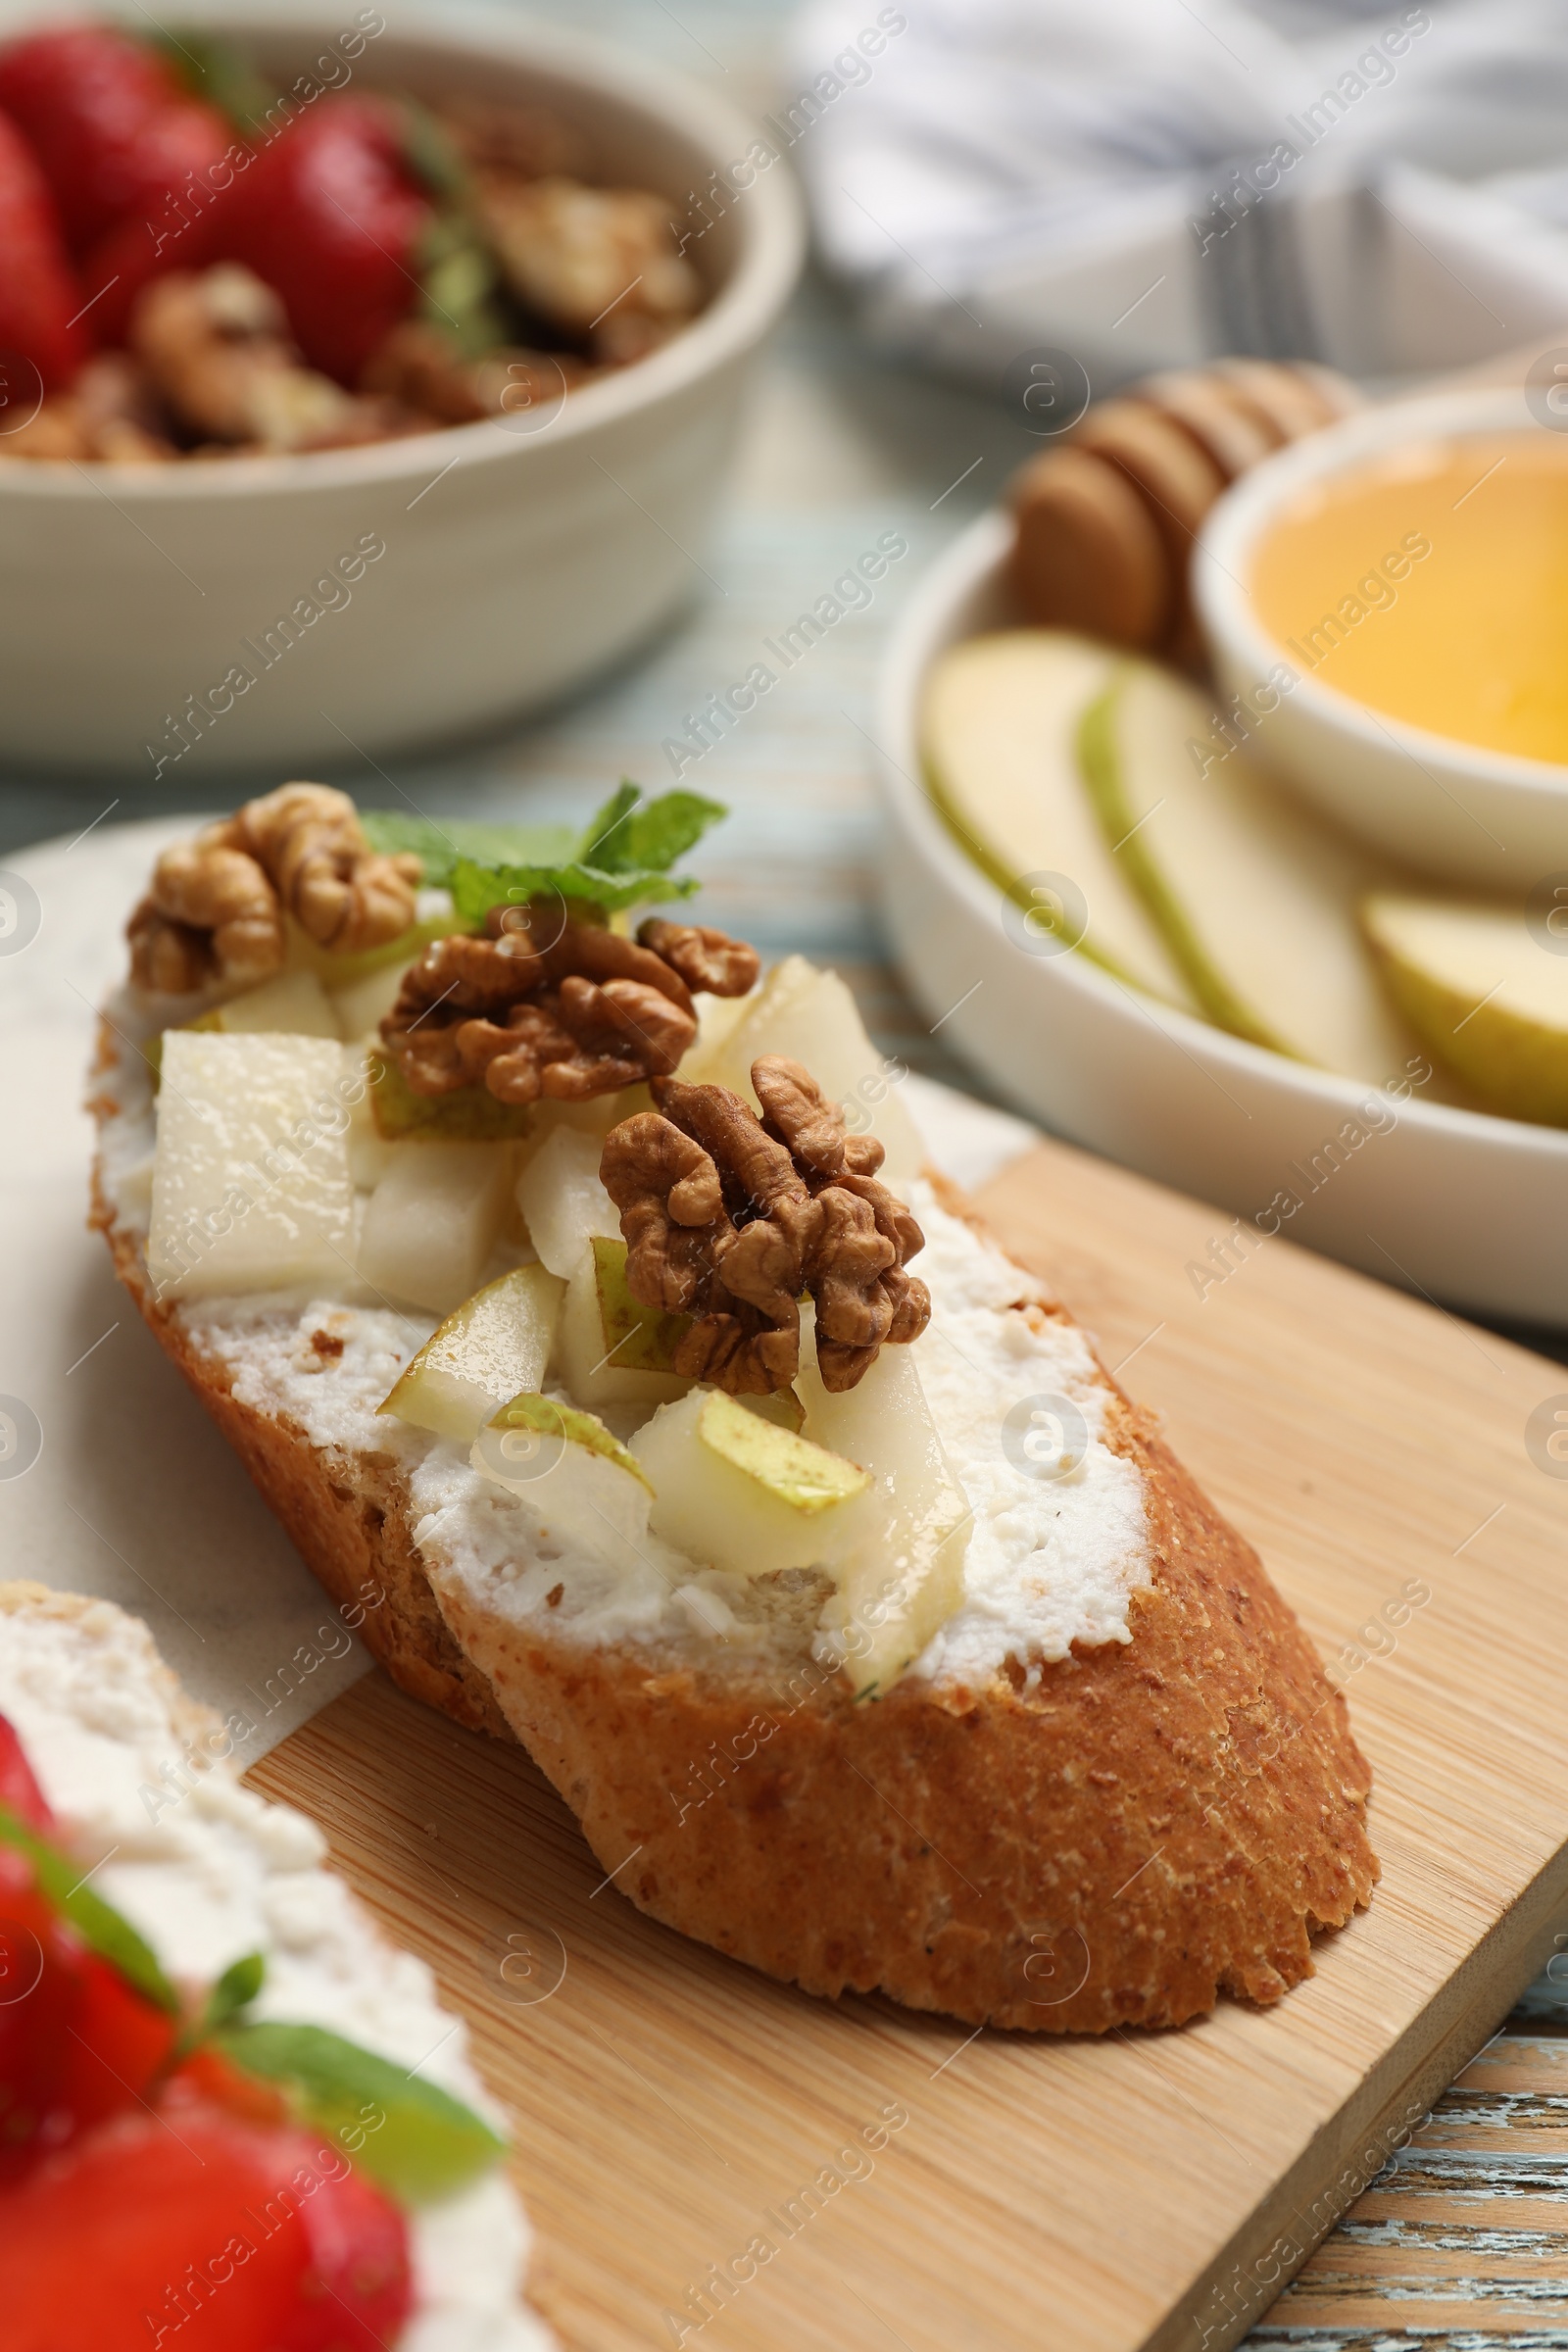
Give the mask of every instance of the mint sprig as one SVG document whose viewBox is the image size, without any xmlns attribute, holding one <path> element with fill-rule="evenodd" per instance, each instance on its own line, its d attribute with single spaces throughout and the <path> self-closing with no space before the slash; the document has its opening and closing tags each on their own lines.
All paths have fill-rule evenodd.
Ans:
<svg viewBox="0 0 1568 2352">
<path fill-rule="evenodd" d="M 577 854 L 582 862 L 609 873 L 664 872 L 699 842 L 710 825 L 729 813 L 725 807 L 689 790 L 674 790 L 646 802 L 639 785 L 624 779 L 586 828 Z"/>
<path fill-rule="evenodd" d="M 417 2205 L 450 2196 L 489 2170 L 504 2153 L 504 2143 L 479 2116 L 441 2088 L 326 2030 L 311 2025 L 240 2021 L 222 2027 L 214 2037 L 215 2046 L 243 2070 L 280 2085 L 298 2112 L 315 2128 L 337 2138 L 368 2177 L 404 2203 Z"/>
<path fill-rule="evenodd" d="M 39 1889 L 75 1930 L 90 1949 L 114 1966 L 148 2000 L 174 2017 L 182 2013 L 181 1998 L 140 1934 L 82 1881 L 79 1865 L 24 1823 L 11 1809 L 0 1803 L 0 1842 L 23 1854 L 31 1864 Z"/>
<path fill-rule="evenodd" d="M 572 858 L 579 837 L 573 827 L 558 824 L 509 824 L 461 819 L 435 820 L 401 811 L 369 809 L 361 812 L 361 824 L 372 849 L 384 854 L 413 853 L 422 859 L 424 884 L 432 888 L 448 888 L 455 866 L 464 858 L 481 864 L 539 862 L 543 865 Z"/>
<path fill-rule="evenodd" d="M 455 821 L 442 825 L 390 811 L 365 811 L 361 821 L 372 847 L 386 852 L 413 851 L 423 859 L 425 884 L 450 889 L 459 920 L 477 929 L 493 906 L 555 897 L 589 905 L 608 914 L 641 904 L 687 898 L 700 886 L 694 877 L 672 875 L 670 869 L 728 809 L 691 791 L 675 790 L 648 801 L 637 784 L 625 779 L 578 836 L 560 826 L 503 826 Z"/>
</svg>

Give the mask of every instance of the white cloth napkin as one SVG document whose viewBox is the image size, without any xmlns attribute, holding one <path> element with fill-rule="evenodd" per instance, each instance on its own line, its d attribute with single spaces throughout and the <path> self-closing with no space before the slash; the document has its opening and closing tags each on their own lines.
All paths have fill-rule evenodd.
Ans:
<svg viewBox="0 0 1568 2352">
<path fill-rule="evenodd" d="M 1100 392 L 1156 366 L 1192 364 L 1222 352 L 1315 359 L 1380 379 L 1475 362 L 1535 338 L 1568 344 L 1568 8 L 1559 0 L 905 0 L 877 11 L 867 0 L 812 0 L 794 27 L 789 103 L 775 115 L 808 189 L 823 258 L 856 290 L 866 326 L 881 345 L 989 382 L 1035 346 L 1066 350 Z"/>
</svg>

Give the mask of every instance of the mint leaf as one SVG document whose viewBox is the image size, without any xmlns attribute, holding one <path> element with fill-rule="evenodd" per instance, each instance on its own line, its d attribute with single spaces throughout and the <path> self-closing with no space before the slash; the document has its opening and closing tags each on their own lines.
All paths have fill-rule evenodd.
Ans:
<svg viewBox="0 0 1568 2352">
<path fill-rule="evenodd" d="M 232 1963 L 223 1973 L 210 1991 L 202 2023 L 202 2039 L 213 2036 L 231 2024 L 235 2017 L 257 1997 L 265 1981 L 266 1961 L 262 1952 L 253 1952 Z"/>
<path fill-rule="evenodd" d="M 483 865 L 466 859 L 459 862 L 448 881 L 457 913 L 466 924 L 478 928 L 492 906 L 507 903 L 524 905 L 536 897 L 556 897 L 587 903 L 611 913 L 643 903 L 687 898 L 700 887 L 695 877 L 674 878 L 660 870 L 637 868 L 617 872 L 606 871 L 575 860 L 560 864 Z"/>
<path fill-rule="evenodd" d="M 666 871 L 696 844 L 710 825 L 729 812 L 722 805 L 690 791 L 674 790 L 644 804 L 640 787 L 624 778 L 614 795 L 595 816 L 584 834 L 577 856 L 586 864 L 605 872 Z"/>
<path fill-rule="evenodd" d="M 113 1965 L 143 1996 L 172 2015 L 179 2016 L 182 2005 L 178 1994 L 139 1933 L 85 1884 L 77 1864 L 23 1823 L 11 1809 L 0 1804 L 0 1842 L 22 1853 L 32 1865 L 39 1888 L 93 1951 Z"/>
<path fill-rule="evenodd" d="M 387 854 L 414 852 L 424 861 L 423 883 L 432 888 L 448 887 L 455 864 L 464 858 L 478 863 L 553 864 L 572 858 L 578 840 L 573 828 L 559 824 L 511 824 L 460 819 L 437 822 L 413 813 L 373 809 L 361 812 L 362 826 L 372 849 Z"/>
<path fill-rule="evenodd" d="M 576 846 L 578 856 L 603 871 L 613 871 L 626 861 L 619 854 L 623 844 L 616 838 L 624 832 L 626 819 L 643 799 L 641 788 L 624 777 L 611 798 L 593 816 Z"/>
<path fill-rule="evenodd" d="M 493 2166 L 504 2153 L 504 2143 L 479 2116 L 439 2087 L 321 2028 L 282 2023 L 240 2022 L 218 2033 L 216 2045 L 240 2068 L 282 2085 L 301 2114 L 318 2130 L 334 2134 L 365 2173 L 402 2201 L 415 2205 L 450 2196 Z"/>
<path fill-rule="evenodd" d="M 460 921 L 478 929 L 492 906 L 555 897 L 588 903 L 609 914 L 640 904 L 686 898 L 700 886 L 694 877 L 672 877 L 668 870 L 728 809 L 692 792 L 676 790 L 646 802 L 638 785 L 624 779 L 580 836 L 559 825 L 495 825 L 457 819 L 443 822 L 388 811 L 363 811 L 362 823 L 372 847 L 383 852 L 413 851 L 422 858 L 426 884 L 450 889 Z"/>
</svg>

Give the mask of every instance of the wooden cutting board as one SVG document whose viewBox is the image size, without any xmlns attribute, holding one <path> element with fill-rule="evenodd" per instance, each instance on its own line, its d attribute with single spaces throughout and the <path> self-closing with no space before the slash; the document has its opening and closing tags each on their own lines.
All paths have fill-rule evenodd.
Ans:
<svg viewBox="0 0 1568 2352">
<path fill-rule="evenodd" d="M 1568 1468 L 1545 1446 L 1568 1371 L 1281 1241 L 1219 1253 L 1232 1220 L 1064 1147 L 1047 1143 L 996 1180 L 981 1203 L 1008 1244 L 1057 1285 L 1132 1394 L 1160 1410 L 1172 1443 L 1261 1552 L 1327 1657 L 1343 1657 L 1354 1725 L 1377 1774 L 1373 1828 L 1385 1877 L 1370 1912 L 1320 1946 L 1318 1975 L 1268 2014 L 1232 2006 L 1179 2033 L 1060 2041 L 968 2030 L 875 2000 L 811 2001 L 644 1920 L 604 1879 L 562 1803 L 521 1754 L 461 1733 L 372 1676 L 275 1749 L 250 1777 L 321 1820 L 338 1863 L 400 1938 L 427 1956 L 516 2120 L 516 2176 L 537 2226 L 536 2294 L 572 2352 L 712 2341 L 738 2352 L 906 2346 L 906 2352 L 1106 2352 L 1227 2345 L 1264 2315 L 1286 2278 L 1496 2025 L 1568 1924 Z M 1412 1582 L 1430 1593 L 1394 1627 L 1380 1613 Z"/>
</svg>

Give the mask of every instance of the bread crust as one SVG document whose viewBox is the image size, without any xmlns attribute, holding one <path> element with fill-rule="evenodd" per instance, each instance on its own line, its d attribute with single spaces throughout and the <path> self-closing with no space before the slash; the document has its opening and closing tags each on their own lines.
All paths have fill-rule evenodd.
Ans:
<svg viewBox="0 0 1568 2352">
<path fill-rule="evenodd" d="M 1056 2034 L 1185 2023 L 1226 1993 L 1266 2005 L 1312 1972 L 1311 1938 L 1367 1903 L 1379 1872 L 1364 1818 L 1371 1780 L 1344 1703 L 1251 1546 L 1218 1515 L 1144 1416 L 1112 1385 L 1105 1443 L 1138 1464 L 1146 1494 L 1152 1583 L 1131 1596 L 1130 1642 L 1080 1649 L 1040 1673 L 971 1688 L 906 1677 L 881 1700 L 857 1705 L 840 1680 L 803 1658 L 792 1673 L 720 1652 L 711 1671 L 628 1642 L 591 1644 L 480 1608 L 463 1579 L 415 1547 L 408 1489 L 390 1457 L 318 1450 L 295 1425 L 242 1403 L 225 1373 L 151 1297 L 136 1237 L 117 1224 L 95 1184 L 94 1221 L 104 1228 L 122 1280 L 333 1599 L 349 1605 L 370 1579 L 385 1594 L 360 1630 L 400 1687 L 471 1729 L 519 1740 L 572 1808 L 606 1875 L 652 1917 L 812 1993 L 873 1992 L 971 2023 Z"/>
</svg>

